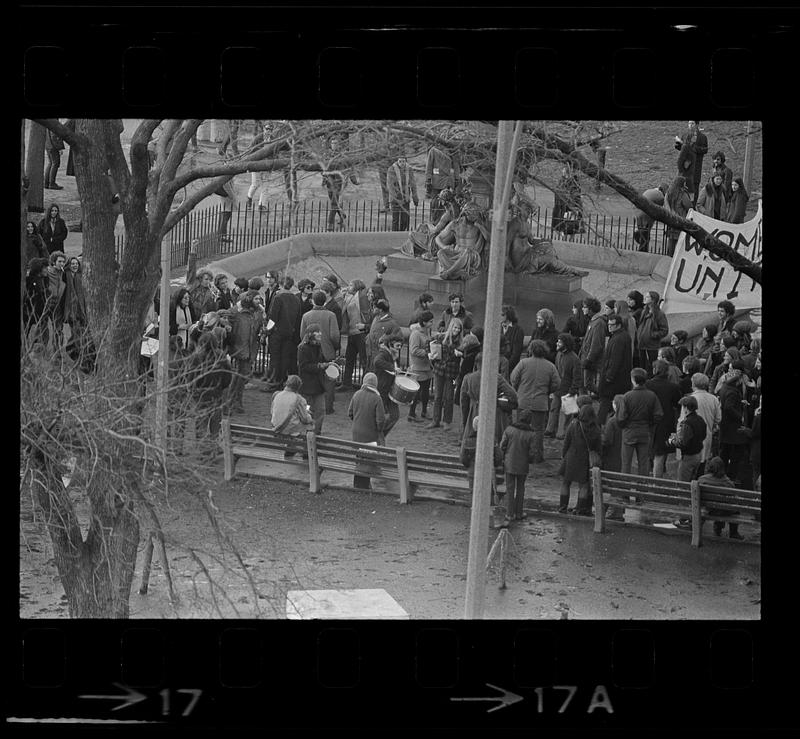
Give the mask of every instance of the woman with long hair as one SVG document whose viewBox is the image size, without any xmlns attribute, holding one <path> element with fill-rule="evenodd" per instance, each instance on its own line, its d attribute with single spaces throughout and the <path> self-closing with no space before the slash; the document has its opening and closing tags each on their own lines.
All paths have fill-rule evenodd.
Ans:
<svg viewBox="0 0 800 739">
<path fill-rule="evenodd" d="M 189 333 L 193 322 L 192 319 L 190 306 L 191 298 L 189 290 L 185 288 L 180 288 L 171 302 L 169 318 L 170 326 L 170 335 L 181 338 L 184 348 L 188 348 L 189 344 Z"/>
<path fill-rule="evenodd" d="M 601 434 L 594 409 L 591 404 L 581 405 L 576 419 L 572 421 L 567 429 L 562 449 L 562 463 L 559 471 L 562 477 L 559 506 L 559 512 L 567 513 L 569 503 L 571 483 L 577 482 L 579 486 L 577 503 L 573 512 L 577 515 L 590 516 L 592 506 L 589 490 L 590 464 L 590 452 L 595 452 L 599 455 L 601 451 Z"/>
<path fill-rule="evenodd" d="M 546 308 L 542 308 L 536 314 L 534 327 L 531 334 L 531 339 L 528 345 L 528 350 L 527 355 L 532 356 L 531 351 L 534 340 L 541 340 L 546 343 L 548 350 L 547 359 L 552 362 L 555 362 L 556 352 L 556 344 L 559 333 L 555 326 L 555 317 L 552 311 Z"/>
<path fill-rule="evenodd" d="M 589 324 L 589 317 L 584 314 L 582 309 L 583 303 L 582 299 L 573 303 L 570 316 L 566 321 L 563 332 L 571 335 L 573 340 L 575 354 L 579 353 L 581 343 Z"/>
<path fill-rule="evenodd" d="M 731 197 L 727 205 L 725 220 L 730 223 L 736 224 L 744 222 L 746 210 L 749 199 L 749 195 L 746 189 L 742 177 L 737 177 L 732 180 L 731 187 Z"/>
<path fill-rule="evenodd" d="M 687 181 L 685 177 L 679 175 L 674 179 L 670 185 L 665 198 L 664 207 L 668 212 L 680 217 L 685 218 L 688 212 L 692 207 L 692 201 L 687 188 Z M 672 256 L 674 252 L 681 230 L 668 226 L 666 231 L 667 239 L 667 255 Z"/>
<path fill-rule="evenodd" d="M 38 228 L 39 233 L 49 254 L 58 251 L 63 251 L 63 245 L 68 233 L 68 231 L 65 221 L 60 216 L 60 207 L 56 204 L 52 204 L 48 209 L 47 214 L 40 222 Z"/>
<path fill-rule="evenodd" d="M 709 360 L 715 349 L 715 338 L 718 328 L 716 324 L 709 324 L 702 328 L 701 335 L 695 347 L 694 356 L 703 362 L 704 369 Z M 698 371 L 705 371 L 703 369 Z"/>
<path fill-rule="evenodd" d="M 631 349 L 632 357 L 635 356 L 636 322 L 630 311 L 627 301 L 621 300 L 617 300 L 614 304 L 614 313 L 619 316 L 622 322 L 623 329 L 626 329 L 631 339 Z"/>
<path fill-rule="evenodd" d="M 717 220 L 722 220 L 726 217 L 728 205 L 722 174 L 714 173 L 699 195 L 696 208 L 698 212 L 705 214 Z"/>
<path fill-rule="evenodd" d="M 433 413 L 433 420 L 424 427 L 430 429 L 442 426 L 445 430 L 449 429 L 452 422 L 454 398 L 454 386 L 459 373 L 463 352 L 461 351 L 463 324 L 459 318 L 452 318 L 449 324 L 441 343 L 441 357 L 432 361 L 435 380 L 435 389 Z"/>
<path fill-rule="evenodd" d="M 32 221 L 26 221 L 26 234 L 24 263 L 27 267 L 34 258 L 43 258 L 47 259 L 49 255 L 43 240 L 37 229 L 36 224 Z"/>
<path fill-rule="evenodd" d="M 87 323 L 87 318 L 84 288 L 82 278 L 82 269 L 78 257 L 71 257 L 67 263 L 62 278 L 66 284 L 66 289 L 64 295 L 64 322 L 69 324 L 74 334 Z"/>
</svg>

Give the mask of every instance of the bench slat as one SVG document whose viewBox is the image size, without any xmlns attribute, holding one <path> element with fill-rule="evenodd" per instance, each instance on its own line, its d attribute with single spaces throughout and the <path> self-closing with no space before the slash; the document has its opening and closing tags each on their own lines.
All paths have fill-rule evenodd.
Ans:
<svg viewBox="0 0 800 739">
<path fill-rule="evenodd" d="M 287 458 L 283 458 L 283 451 L 277 452 L 270 450 L 246 447 L 233 446 L 232 451 L 235 457 L 246 458 L 250 458 L 282 462 L 283 463 L 301 465 L 307 468 L 307 462 L 298 455 L 297 460 L 293 457 Z"/>
<path fill-rule="evenodd" d="M 682 505 L 690 506 L 691 502 L 690 496 L 682 496 L 664 494 L 660 494 L 656 492 L 644 492 L 637 496 L 650 502 L 671 504 L 679 506 Z M 603 494 L 618 497 L 624 497 L 630 494 L 627 490 L 620 490 L 609 486 L 603 485 Z"/>
<path fill-rule="evenodd" d="M 601 480 L 604 482 L 608 481 L 617 484 L 625 483 L 635 485 L 647 484 L 650 485 L 659 485 L 666 488 L 676 489 L 681 490 L 686 489 L 690 489 L 692 483 L 664 478 L 656 478 L 648 476 L 631 475 L 627 474 L 601 470 Z"/>
<path fill-rule="evenodd" d="M 701 503 L 704 505 L 709 505 L 712 503 L 717 503 L 735 505 L 739 505 L 757 508 L 761 509 L 761 501 L 746 498 L 730 496 L 714 496 L 706 494 L 701 496 Z"/>
</svg>

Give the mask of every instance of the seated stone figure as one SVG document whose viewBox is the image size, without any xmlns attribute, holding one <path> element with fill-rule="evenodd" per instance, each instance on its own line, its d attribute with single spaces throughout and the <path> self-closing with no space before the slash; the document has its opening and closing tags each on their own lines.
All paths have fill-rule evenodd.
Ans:
<svg viewBox="0 0 800 739">
<path fill-rule="evenodd" d="M 552 242 L 547 239 L 538 239 L 531 236 L 529 219 L 536 206 L 522 191 L 520 187 L 515 185 L 515 201 L 510 210 L 510 219 L 507 225 L 506 242 L 506 270 L 516 274 L 523 273 L 533 274 L 546 273 L 573 276 L 586 276 L 588 272 L 576 269 L 557 258 Z"/>
<path fill-rule="evenodd" d="M 458 218 L 449 222 L 436 239 L 438 250 L 436 256 L 439 263 L 439 277 L 445 280 L 465 280 L 478 275 L 484 265 L 483 260 L 484 250 L 490 239 L 490 235 L 486 225 L 482 210 L 479 205 L 473 202 L 467 202 L 463 207 Z"/>
</svg>

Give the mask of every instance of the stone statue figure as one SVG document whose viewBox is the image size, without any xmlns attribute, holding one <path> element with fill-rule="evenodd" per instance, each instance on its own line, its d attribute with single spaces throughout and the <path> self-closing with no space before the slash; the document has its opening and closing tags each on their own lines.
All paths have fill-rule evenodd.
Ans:
<svg viewBox="0 0 800 739">
<path fill-rule="evenodd" d="M 506 233 L 506 270 L 515 273 L 526 273 L 530 274 L 547 273 L 574 276 L 586 276 L 588 272 L 575 269 L 559 259 L 556 255 L 552 242 L 547 239 L 538 239 L 531 236 L 529 219 L 537 206 L 524 193 L 521 187 L 515 183 L 516 196 L 510 210 L 510 216 Z"/>
<path fill-rule="evenodd" d="M 447 224 L 435 240 L 438 247 L 436 257 L 439 263 L 439 277 L 445 280 L 465 280 L 478 275 L 484 265 L 484 251 L 491 238 L 482 210 L 476 202 L 467 202 L 462 208 L 458 217 Z"/>
</svg>

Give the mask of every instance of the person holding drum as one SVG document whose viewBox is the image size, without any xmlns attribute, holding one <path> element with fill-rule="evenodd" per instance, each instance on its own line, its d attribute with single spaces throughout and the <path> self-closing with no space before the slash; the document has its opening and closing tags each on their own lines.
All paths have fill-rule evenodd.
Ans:
<svg viewBox="0 0 800 739">
<path fill-rule="evenodd" d="M 312 296 L 313 308 L 302 316 L 300 323 L 300 336 L 304 335 L 307 327 L 311 324 L 318 324 L 321 328 L 321 344 L 323 359 L 327 362 L 331 363 L 326 370 L 326 415 L 334 414 L 334 401 L 335 383 L 339 376 L 338 365 L 334 364 L 338 353 L 340 342 L 339 324 L 334 313 L 328 309 L 324 307 L 328 299 L 328 295 L 322 290 L 316 290 Z"/>
<path fill-rule="evenodd" d="M 402 334 L 398 331 L 383 333 L 379 340 L 379 348 L 373 363 L 374 371 L 377 377 L 378 391 L 383 401 L 386 418 L 383 429 L 384 439 L 399 419 L 399 406 L 391 397 L 396 381 L 399 369 L 396 363 L 403 344 Z"/>
</svg>

